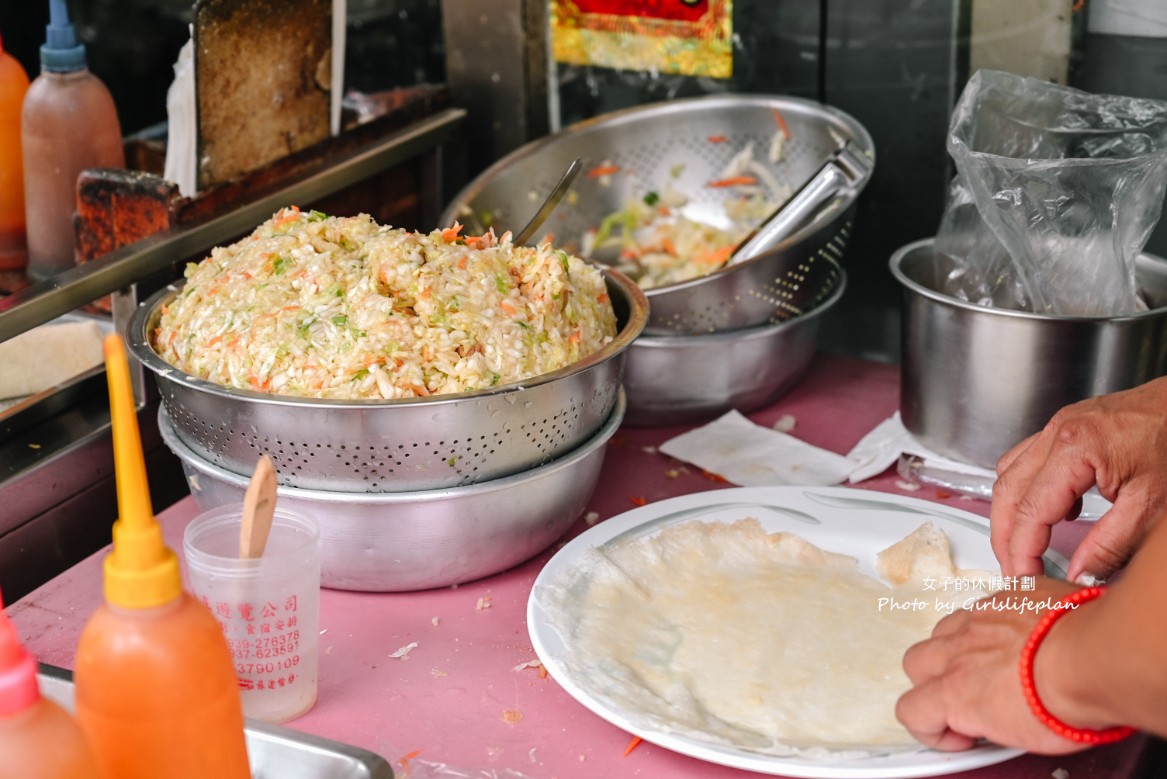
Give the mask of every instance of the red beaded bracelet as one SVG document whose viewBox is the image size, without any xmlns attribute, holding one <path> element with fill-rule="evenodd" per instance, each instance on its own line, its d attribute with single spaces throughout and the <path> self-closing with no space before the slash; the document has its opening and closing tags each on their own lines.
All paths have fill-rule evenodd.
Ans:
<svg viewBox="0 0 1167 779">
<path fill-rule="evenodd" d="M 1099 730 L 1075 728 L 1056 718 L 1043 704 L 1038 696 L 1034 676 L 1034 666 L 1037 649 L 1056 621 L 1078 605 L 1099 598 L 1106 591 L 1104 586 L 1092 586 L 1077 591 L 1061 599 L 1043 615 L 1026 642 L 1020 657 L 1020 671 L 1022 688 L 1026 699 L 1032 711 L 1041 722 L 1061 737 L 1081 744 L 1098 745 L 1119 741 L 1133 734 L 1135 729 L 1125 726 L 1118 726 Z"/>
</svg>

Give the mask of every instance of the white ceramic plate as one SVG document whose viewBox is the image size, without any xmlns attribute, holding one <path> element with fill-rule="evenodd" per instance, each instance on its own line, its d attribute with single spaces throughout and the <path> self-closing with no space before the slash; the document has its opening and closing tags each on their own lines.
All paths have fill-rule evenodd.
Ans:
<svg viewBox="0 0 1167 779">
<path fill-rule="evenodd" d="M 984 745 L 964 752 L 948 753 L 924 749 L 872 757 L 850 759 L 773 756 L 642 725 L 631 712 L 591 693 L 584 680 L 574 678 L 570 646 L 565 644 L 541 602 L 544 591 L 563 576 L 572 573 L 588 550 L 621 539 L 651 535 L 666 526 L 691 520 L 726 521 L 754 517 L 769 531 L 793 531 L 820 548 L 857 557 L 864 572 L 875 577 L 875 555 L 930 520 L 948 536 L 958 568 L 999 571 L 989 543 L 987 519 L 936 503 L 891 494 L 844 488 L 765 487 L 724 489 L 676 497 L 626 512 L 591 528 L 563 547 L 546 565 L 534 583 L 528 606 L 528 627 L 536 654 L 550 673 L 578 702 L 609 722 L 652 743 L 692 757 L 757 772 L 810 779 L 904 779 L 948 774 L 998 763 L 1021 754 L 1019 750 Z M 1045 555 L 1047 573 L 1064 578 L 1067 560 L 1052 550 Z"/>
</svg>

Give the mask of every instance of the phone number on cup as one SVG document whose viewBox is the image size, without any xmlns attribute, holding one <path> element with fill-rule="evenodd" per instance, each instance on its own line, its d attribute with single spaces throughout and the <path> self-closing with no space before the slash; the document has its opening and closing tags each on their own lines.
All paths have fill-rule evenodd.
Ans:
<svg viewBox="0 0 1167 779">
<path fill-rule="evenodd" d="M 299 647 L 299 630 L 274 636 L 249 639 L 228 639 L 228 643 L 233 655 L 237 660 L 245 657 L 264 658 L 276 658 L 298 651 Z"/>
<path fill-rule="evenodd" d="M 282 670 L 287 670 L 298 666 L 300 662 L 300 658 L 297 654 L 277 661 L 264 663 L 237 663 L 236 668 L 237 675 L 246 676 L 259 674 L 272 673 Z"/>
</svg>

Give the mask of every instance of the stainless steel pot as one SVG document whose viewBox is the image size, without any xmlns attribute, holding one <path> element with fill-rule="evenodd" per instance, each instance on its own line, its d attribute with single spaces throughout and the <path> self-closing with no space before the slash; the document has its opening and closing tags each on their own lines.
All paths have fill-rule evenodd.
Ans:
<svg viewBox="0 0 1167 779">
<path fill-rule="evenodd" d="M 1059 317 L 977 306 L 936 291 L 947 272 L 943 259 L 934 255 L 932 238 L 902 246 L 890 259 L 890 269 L 903 288 L 900 413 L 905 426 L 921 443 L 938 453 L 979 466 L 993 468 L 1000 456 L 1022 439 L 1041 430 L 1059 408 L 1086 398 L 1130 388 L 1167 372 L 1167 261 L 1145 254 L 1136 259 L 1139 284 L 1151 310 L 1135 315 L 1109 318 Z"/>
<path fill-rule="evenodd" d="M 421 590 L 469 581 L 508 569 L 548 548 L 582 514 L 597 484 L 607 443 L 621 423 L 626 408 L 623 393 L 619 392 L 611 414 L 599 430 L 578 448 L 550 462 L 507 477 L 460 487 L 420 491 L 373 494 L 336 492 L 278 487 L 277 504 L 314 517 L 321 527 L 321 582 L 324 587 L 362 591 L 387 592 Z M 183 442 L 163 410 L 159 412 L 159 427 L 164 442 L 180 459 L 195 501 L 201 510 L 243 501 L 249 479 L 211 463 Z"/>
<path fill-rule="evenodd" d="M 748 328 L 695 335 L 661 336 L 640 335 L 629 348 L 623 383 L 628 400 L 627 424 L 636 426 L 664 426 L 708 420 L 733 408 L 745 413 L 764 406 L 792 388 L 807 371 L 816 352 L 817 336 L 823 316 L 840 301 L 846 286 L 846 274 L 841 269 L 828 290 L 827 298 L 813 309 L 790 320 Z"/>
</svg>

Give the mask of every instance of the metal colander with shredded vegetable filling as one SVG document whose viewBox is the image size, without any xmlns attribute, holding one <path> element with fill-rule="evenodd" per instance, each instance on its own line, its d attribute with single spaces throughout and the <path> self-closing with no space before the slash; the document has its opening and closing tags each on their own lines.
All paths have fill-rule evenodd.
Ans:
<svg viewBox="0 0 1167 779">
<path fill-rule="evenodd" d="M 615 336 L 615 318 L 600 271 L 545 244 L 535 248 L 517 247 L 492 235 L 465 238 L 454 228 L 425 234 L 377 225 L 369 216 L 335 217 L 284 208 L 238 243 L 214 249 L 209 257 L 187 269 L 187 284 L 160 317 L 155 343 L 162 358 L 190 374 L 224 386 L 306 397 L 362 399 L 392 399 L 478 390 L 562 369 L 599 349 Z"/>
<path fill-rule="evenodd" d="M 481 172 L 448 203 L 438 223 L 446 225 L 458 220 L 469 225 L 511 224 L 525 219 L 570 160 L 582 159 L 583 171 L 567 195 L 534 237 L 609 263 L 644 281 L 651 312 L 645 335 L 674 336 L 749 328 L 801 316 L 825 300 L 838 279 L 858 199 L 873 171 L 874 144 L 867 130 L 850 114 L 819 102 L 783 95 L 720 94 L 671 100 L 621 109 L 586 119 L 516 149 Z M 807 223 L 785 239 L 742 262 L 725 264 L 734 245 L 777 205 L 808 182 L 844 140 L 871 161 L 860 183 L 843 189 Z"/>
<path fill-rule="evenodd" d="M 447 488 L 490 480 L 540 465 L 576 448 L 608 420 L 617 398 L 626 350 L 647 322 L 647 300 L 633 282 L 616 272 L 601 270 L 550 246 L 514 247 L 507 236 L 463 237 L 456 228 L 422 234 L 376 225 L 368 216 L 336 217 L 283 210 L 236 244 L 214 250 L 202 263 L 188 267 L 186 283 L 162 290 L 136 310 L 127 331 L 130 351 L 156 376 L 164 410 L 182 441 L 214 465 L 249 475 L 261 453 L 273 457 L 281 485 L 340 492 L 391 492 Z"/>
</svg>

